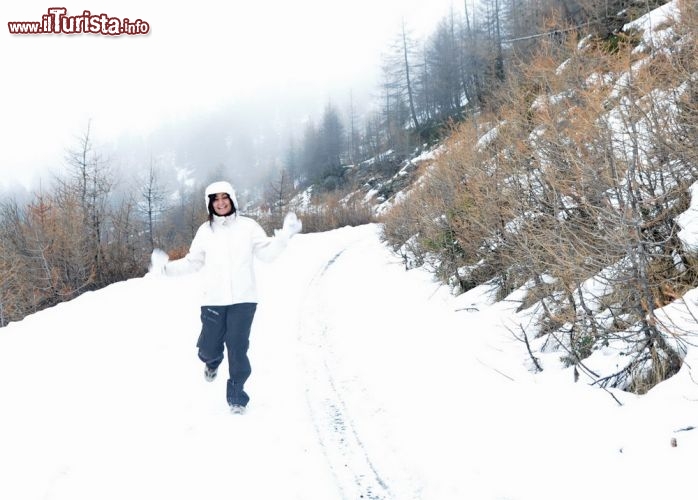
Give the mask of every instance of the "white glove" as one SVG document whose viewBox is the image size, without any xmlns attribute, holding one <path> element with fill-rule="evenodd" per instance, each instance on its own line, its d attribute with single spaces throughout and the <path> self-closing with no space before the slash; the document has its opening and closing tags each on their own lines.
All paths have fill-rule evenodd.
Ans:
<svg viewBox="0 0 698 500">
<path fill-rule="evenodd" d="M 169 259 L 168 254 L 162 250 L 157 248 L 152 251 L 151 257 L 151 262 L 149 268 L 149 274 L 157 276 L 165 274 L 165 267 Z"/>
<path fill-rule="evenodd" d="M 286 234 L 289 238 L 298 233 L 302 230 L 302 224 L 301 220 L 297 218 L 296 214 L 290 211 L 285 217 L 282 229 L 282 232 Z"/>
</svg>

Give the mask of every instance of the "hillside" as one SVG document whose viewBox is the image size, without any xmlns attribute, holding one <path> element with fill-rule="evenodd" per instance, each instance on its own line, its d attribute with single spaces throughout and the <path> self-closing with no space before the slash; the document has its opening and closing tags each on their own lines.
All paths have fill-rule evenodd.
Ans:
<svg viewBox="0 0 698 500">
<path fill-rule="evenodd" d="M 665 317 L 663 307 L 682 308 L 685 315 L 693 314 L 680 298 L 698 285 L 695 248 L 687 238 L 681 216 L 691 203 L 690 194 L 696 180 L 695 116 L 696 26 L 693 6 L 672 1 L 623 26 L 622 30 L 608 38 L 581 35 L 547 40 L 539 51 L 504 88 L 498 108 L 463 120 L 446 141 L 417 166 L 406 162 L 415 178 L 405 189 L 390 190 L 409 170 L 402 170 L 382 186 L 366 186 L 365 196 L 373 199 L 375 212 L 382 214 L 385 241 L 402 256 L 406 266 L 425 266 L 457 294 L 488 282 L 500 299 L 523 287 L 528 292 L 522 308 L 531 310 L 530 321 L 515 328 L 521 341 L 527 343 L 533 371 L 547 369 L 539 360 L 554 358 L 592 384 L 642 393 L 680 370 L 687 345 L 692 343 L 697 326 Z M 611 351 L 618 363 L 607 365 L 601 360 Z"/>
</svg>

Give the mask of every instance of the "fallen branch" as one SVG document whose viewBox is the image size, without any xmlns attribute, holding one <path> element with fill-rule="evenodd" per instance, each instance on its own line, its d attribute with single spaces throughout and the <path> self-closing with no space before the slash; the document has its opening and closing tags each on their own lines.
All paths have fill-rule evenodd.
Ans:
<svg viewBox="0 0 698 500">
<path fill-rule="evenodd" d="M 533 354 L 528 340 L 527 335 L 523 327 L 520 327 L 522 332 L 524 341 L 528 352 L 535 367 L 537 371 L 538 372 L 542 372 L 543 370 L 539 363 L 537 359 Z"/>
</svg>

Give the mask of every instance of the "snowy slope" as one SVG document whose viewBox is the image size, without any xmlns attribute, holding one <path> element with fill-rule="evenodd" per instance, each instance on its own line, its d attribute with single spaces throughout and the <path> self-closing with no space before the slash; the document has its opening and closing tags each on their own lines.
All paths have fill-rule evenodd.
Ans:
<svg viewBox="0 0 698 500">
<path fill-rule="evenodd" d="M 199 331 L 198 277 L 133 279 L 90 293 L 0 329 L 0 499 L 182 499 L 217 498 L 326 500 L 339 499 L 602 499 L 697 498 L 692 470 L 698 448 L 697 431 L 679 429 L 698 425 L 698 391 L 690 376 L 676 376 L 643 397 L 614 393 L 625 404 L 621 406 L 606 392 L 572 381 L 567 372 L 529 373 L 525 348 L 507 329 L 515 320 L 516 298 L 492 304 L 482 287 L 455 299 L 421 270 L 405 272 L 401 262 L 379 242 L 377 225 L 295 236 L 286 252 L 274 264 L 259 266 L 262 299 L 253 328 L 250 353 L 254 370 L 247 387 L 252 399 L 246 416 L 229 415 L 225 399 L 225 369 L 214 383 L 206 383 L 194 348 Z"/>
</svg>

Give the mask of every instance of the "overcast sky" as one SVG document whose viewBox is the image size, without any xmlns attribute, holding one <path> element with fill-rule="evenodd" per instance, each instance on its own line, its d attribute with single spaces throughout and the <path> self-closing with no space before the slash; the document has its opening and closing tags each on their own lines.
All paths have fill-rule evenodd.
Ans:
<svg viewBox="0 0 698 500">
<path fill-rule="evenodd" d="M 274 0 L 264 2 L 180 1 L 144 3 L 130 0 L 51 2 L 30 0 L 23 2 L 3 2 L 0 8 L 0 57 L 3 79 L 0 89 L 0 184 L 15 180 L 28 184 L 37 170 L 62 164 L 64 150 L 73 144 L 91 118 L 97 140 L 108 141 L 125 132 L 146 134 L 164 121 L 185 117 L 229 104 L 248 101 L 270 91 L 286 97 L 295 109 L 302 96 L 314 95 L 326 102 L 350 91 L 365 92 L 379 75 L 380 57 L 397 34 L 403 17 L 419 39 L 431 32 L 437 21 L 447 14 L 453 0 Z M 41 21 L 51 7 L 66 7 L 67 15 L 80 16 L 85 11 L 133 21 L 140 19 L 147 22 L 151 31 L 146 36 L 60 35 L 10 35 L 7 22 Z"/>
</svg>

